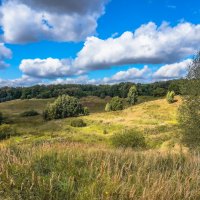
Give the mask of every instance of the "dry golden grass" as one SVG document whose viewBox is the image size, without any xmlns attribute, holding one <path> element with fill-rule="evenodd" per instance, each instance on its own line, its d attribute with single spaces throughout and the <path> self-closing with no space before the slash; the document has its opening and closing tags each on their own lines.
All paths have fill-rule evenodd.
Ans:
<svg viewBox="0 0 200 200">
<path fill-rule="evenodd" d="M 96 121 L 102 121 L 103 123 L 120 124 L 126 126 L 143 128 L 156 125 L 171 124 L 175 124 L 178 122 L 176 121 L 177 115 L 177 109 L 181 102 L 181 98 L 180 97 L 176 97 L 176 102 L 172 104 L 169 104 L 165 99 L 161 99 L 147 102 L 133 106 L 122 111 L 113 112 L 105 113 L 95 113 L 90 115 L 84 118 Z"/>
<path fill-rule="evenodd" d="M 48 143 L 46 142 L 41 144 L 16 146 L 16 145 L 0 149 L 0 176 L 1 182 L 0 187 L 1 199 L 24 200 L 35 199 L 46 199 L 59 200 L 63 199 L 72 200 L 149 200 L 186 200 L 191 199 L 196 200 L 200 199 L 200 194 L 199 190 L 200 184 L 199 172 L 200 168 L 200 155 L 196 153 L 189 154 L 164 152 L 162 153 L 155 151 L 139 152 L 135 152 L 131 150 L 108 149 L 104 146 L 75 143 L 61 142 Z"/>
</svg>

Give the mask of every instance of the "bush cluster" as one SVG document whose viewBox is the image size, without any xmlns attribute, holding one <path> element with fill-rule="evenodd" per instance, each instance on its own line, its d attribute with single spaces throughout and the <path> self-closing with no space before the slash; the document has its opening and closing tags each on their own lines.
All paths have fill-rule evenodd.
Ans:
<svg viewBox="0 0 200 200">
<path fill-rule="evenodd" d="M 81 119 L 76 119 L 72 120 L 70 125 L 73 127 L 85 127 L 86 125 L 86 123 Z"/>
<path fill-rule="evenodd" d="M 7 139 L 11 137 L 11 136 L 15 136 L 17 133 L 16 134 L 16 129 L 10 125 L 4 124 L 0 126 L 0 140 Z"/>
<path fill-rule="evenodd" d="M 40 115 L 39 114 L 37 111 L 33 110 L 28 110 L 30 111 L 26 111 L 20 114 L 21 117 L 27 117 Z"/>
<path fill-rule="evenodd" d="M 113 97 L 110 102 L 106 104 L 105 110 L 106 112 L 113 111 L 123 110 L 123 102 L 121 98 L 117 97 Z"/>
<path fill-rule="evenodd" d="M 43 113 L 43 116 L 45 120 L 60 119 L 66 118 L 69 117 L 76 117 L 80 115 L 87 115 L 89 114 L 89 110 L 85 107 L 82 106 L 82 105 L 77 98 L 66 95 L 62 95 L 57 98 L 54 103 L 48 104 L 46 108 Z"/>
<path fill-rule="evenodd" d="M 138 132 L 134 130 L 122 130 L 124 131 L 114 134 L 111 138 L 111 142 L 115 147 L 130 148 L 144 148 L 146 145 L 145 138 L 142 133 Z"/>
</svg>

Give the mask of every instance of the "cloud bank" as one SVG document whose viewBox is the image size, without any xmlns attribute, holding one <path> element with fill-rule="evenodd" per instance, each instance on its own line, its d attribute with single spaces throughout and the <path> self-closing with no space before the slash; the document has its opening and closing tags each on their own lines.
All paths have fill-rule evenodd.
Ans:
<svg viewBox="0 0 200 200">
<path fill-rule="evenodd" d="M 180 23 L 176 26 L 172 27 L 165 23 L 158 27 L 155 23 L 150 22 L 139 27 L 135 32 L 126 32 L 116 38 L 110 38 L 103 40 L 93 36 L 87 38 L 83 48 L 77 54 L 76 59 L 57 59 L 49 58 L 41 60 L 42 59 L 22 60 L 20 67 L 21 71 L 26 75 L 34 77 L 51 78 L 62 77 L 66 76 L 67 77 L 81 75 L 93 70 L 107 69 L 113 66 L 120 66 L 132 64 L 142 64 L 146 65 L 153 64 L 168 64 L 153 76 L 162 78 L 166 76 L 174 78 L 178 77 L 186 69 L 182 65 L 184 63 L 177 64 L 186 57 L 194 54 L 199 47 L 200 41 L 200 26 L 185 22 Z M 137 74 L 137 72 L 130 71 L 122 75 L 129 78 L 131 74 Z M 172 65 L 177 69 L 174 74 L 171 73 L 171 63 L 177 63 Z M 169 68 L 170 68 L 165 74 L 162 72 Z M 118 80 L 118 75 L 113 78 Z"/>
<path fill-rule="evenodd" d="M 3 36 L 4 41 L 8 43 L 22 43 L 35 42 L 43 40 L 58 41 L 66 42 L 67 41 L 80 41 L 84 40 L 87 36 L 92 35 L 95 33 L 97 25 L 97 21 L 100 16 L 104 14 L 105 5 L 108 0 L 68 0 L 66 1 L 60 0 L 4 0 L 0 8 L 0 27 L 1 25 L 4 33 Z"/>
</svg>

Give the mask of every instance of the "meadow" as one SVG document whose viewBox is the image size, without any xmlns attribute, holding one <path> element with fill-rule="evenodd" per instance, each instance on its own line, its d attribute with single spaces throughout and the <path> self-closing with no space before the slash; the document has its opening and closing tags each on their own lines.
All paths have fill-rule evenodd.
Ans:
<svg viewBox="0 0 200 200">
<path fill-rule="evenodd" d="M 180 143 L 180 131 L 177 120 L 177 110 L 181 103 L 181 98 L 177 95 L 176 100 L 173 104 L 168 104 L 165 98 L 139 97 L 138 103 L 121 111 L 111 112 L 104 112 L 104 108 L 109 98 L 102 99 L 95 97 L 88 97 L 81 99 L 82 104 L 89 107 L 91 113 L 87 116 L 83 116 L 77 117 L 86 123 L 86 127 L 71 127 L 71 121 L 75 118 L 68 118 L 59 120 L 43 121 L 41 114 L 48 101 L 53 103 L 54 99 L 42 99 L 16 100 L 0 104 L 0 110 L 5 115 L 7 123 L 11 124 L 17 131 L 17 135 L 5 140 L 0 141 L 0 199 L 34 199 L 99 200 L 127 200 L 131 199 L 136 200 L 179 199 L 200 199 L 199 189 L 200 185 L 199 173 L 200 167 L 200 155 L 196 152 L 192 152 Z M 112 145 L 110 138 L 114 135 L 126 129 L 134 130 L 144 135 L 145 139 L 147 145 L 143 149 L 117 148 Z M 32 109 L 36 110 L 40 115 L 31 117 L 23 117 L 19 114 Z"/>
</svg>

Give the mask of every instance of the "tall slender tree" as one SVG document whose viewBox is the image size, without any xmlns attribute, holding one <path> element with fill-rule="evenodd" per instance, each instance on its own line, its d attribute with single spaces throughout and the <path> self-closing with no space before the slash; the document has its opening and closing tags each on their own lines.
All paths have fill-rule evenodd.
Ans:
<svg viewBox="0 0 200 200">
<path fill-rule="evenodd" d="M 188 72 L 185 83 L 182 88 L 185 95 L 183 97 L 183 103 L 179 110 L 179 120 L 182 131 L 182 138 L 184 143 L 191 147 L 198 146 L 200 146 L 200 52 L 198 52 L 191 63 L 188 67 Z"/>
</svg>

